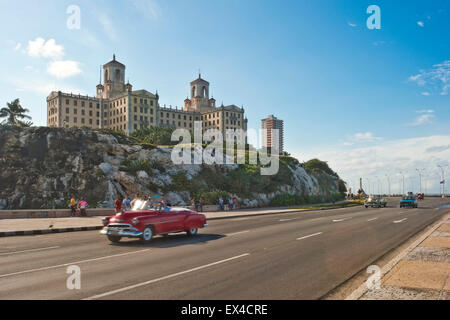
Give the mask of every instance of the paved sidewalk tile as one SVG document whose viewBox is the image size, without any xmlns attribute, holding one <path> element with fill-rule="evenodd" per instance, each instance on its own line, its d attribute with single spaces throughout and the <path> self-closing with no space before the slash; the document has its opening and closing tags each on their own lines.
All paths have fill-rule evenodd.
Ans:
<svg viewBox="0 0 450 320">
<path fill-rule="evenodd" d="M 420 244 L 420 246 L 435 247 L 446 248 L 450 248 L 450 237 L 428 237 L 427 239 Z"/>
<path fill-rule="evenodd" d="M 440 262 L 445 262 L 450 263 L 450 249 L 446 248 L 432 247 L 426 247 L 420 246 L 411 251 L 405 258 L 405 260 L 425 261 Z"/>
<path fill-rule="evenodd" d="M 450 231 L 450 224 L 444 224 L 437 230 L 440 231 Z"/>
<path fill-rule="evenodd" d="M 361 298 L 361 300 L 446 300 L 450 299 L 450 292 L 441 291 L 437 290 L 428 290 L 409 288 L 404 288 L 393 286 L 381 286 L 381 288 L 368 291 Z"/>
<path fill-rule="evenodd" d="M 401 260 L 384 279 L 383 284 L 386 285 L 410 288 L 443 290 L 450 273 L 450 264 L 445 262 L 414 261 Z"/>
</svg>

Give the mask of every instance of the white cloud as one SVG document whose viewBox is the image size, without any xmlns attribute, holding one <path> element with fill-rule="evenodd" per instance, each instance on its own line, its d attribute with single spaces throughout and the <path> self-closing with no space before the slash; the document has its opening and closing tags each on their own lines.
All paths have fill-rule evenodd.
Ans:
<svg viewBox="0 0 450 320">
<path fill-rule="evenodd" d="M 429 96 L 432 95 L 428 92 L 422 92 L 421 94 L 424 96 Z"/>
<path fill-rule="evenodd" d="M 367 133 L 357 133 L 352 136 L 351 135 L 351 140 L 359 142 L 367 142 L 381 140 L 382 138 L 374 136 L 373 133 L 369 132 L 365 132 Z"/>
<path fill-rule="evenodd" d="M 377 175 L 381 181 L 384 192 L 387 192 L 387 181 L 386 174 L 390 177 L 392 192 L 399 192 L 399 178 L 397 174 L 401 171 L 405 174 L 406 178 L 405 183 L 405 188 L 417 192 L 419 187 L 416 168 L 425 168 L 425 175 L 423 181 L 423 188 L 427 182 L 427 191 L 439 192 L 439 178 L 436 165 L 439 164 L 443 165 L 450 164 L 450 146 L 449 148 L 450 135 L 442 135 L 385 141 L 365 147 L 357 146 L 353 148 L 338 148 L 327 151 L 323 151 L 308 154 L 304 149 L 298 152 L 293 152 L 300 160 L 305 161 L 314 158 L 318 158 L 322 160 L 327 161 L 333 170 L 337 171 L 339 175 L 353 187 L 358 187 L 360 177 L 369 178 L 373 184 L 376 180 Z M 364 178 L 364 183 L 366 186 L 367 182 Z"/>
<path fill-rule="evenodd" d="M 47 70 L 48 73 L 58 78 L 65 78 L 77 75 L 81 73 L 81 70 L 79 66 L 79 62 L 68 60 L 64 60 L 66 61 L 54 61 L 49 64 Z"/>
<path fill-rule="evenodd" d="M 351 23 L 353 22 L 348 22 L 348 25 L 351 27 L 357 27 L 357 24 Z"/>
<path fill-rule="evenodd" d="M 151 20 L 156 20 L 160 18 L 161 14 L 161 10 L 156 0 L 131 0 L 132 5 L 142 14 L 147 18 Z"/>
<path fill-rule="evenodd" d="M 409 77 L 408 79 L 409 81 L 417 83 L 418 86 L 423 87 L 427 87 L 427 92 L 437 91 L 441 95 L 448 95 L 450 88 L 450 60 L 447 60 L 441 63 L 433 65 L 431 69 L 427 70 L 420 70 L 418 74 Z"/>
<path fill-rule="evenodd" d="M 33 57 L 41 57 L 59 59 L 64 55 L 64 47 L 60 45 L 57 45 L 54 39 L 50 39 L 46 41 L 42 38 L 38 37 L 33 41 L 28 41 L 27 54 Z"/>
<path fill-rule="evenodd" d="M 420 21 L 418 21 L 417 24 L 418 26 L 423 27 L 424 27 L 424 22 Z"/>
<path fill-rule="evenodd" d="M 21 43 L 17 43 L 13 50 L 16 51 L 20 50 L 22 46 L 22 44 Z"/>
<path fill-rule="evenodd" d="M 116 41 L 118 38 L 114 25 L 110 19 L 106 14 L 102 14 L 99 19 L 100 22 L 106 34 L 111 40 Z"/>
<path fill-rule="evenodd" d="M 33 77 L 31 78 L 12 78 L 8 79 L 8 84 L 11 84 L 16 87 L 15 91 L 22 92 L 30 92 L 38 94 L 47 96 L 52 91 L 60 91 L 72 93 L 77 94 L 83 94 L 82 90 L 65 85 L 67 84 L 47 80 L 40 77 Z"/>
<path fill-rule="evenodd" d="M 433 123 L 434 118 L 435 118 L 434 114 L 434 110 L 430 109 L 423 109 L 415 112 L 421 115 L 416 117 L 410 125 L 415 126 L 425 125 Z"/>
</svg>

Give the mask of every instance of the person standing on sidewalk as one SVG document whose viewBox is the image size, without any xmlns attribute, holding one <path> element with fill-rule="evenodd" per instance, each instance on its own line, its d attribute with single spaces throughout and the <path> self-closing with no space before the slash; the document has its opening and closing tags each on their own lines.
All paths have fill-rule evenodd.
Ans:
<svg viewBox="0 0 450 320">
<path fill-rule="evenodd" d="M 200 212 L 203 212 L 203 207 L 204 201 L 202 197 L 200 197 L 199 202 Z"/>
<path fill-rule="evenodd" d="M 73 197 L 70 200 L 71 217 L 75 217 L 76 213 L 76 203 L 75 196 L 71 196 Z"/>
<path fill-rule="evenodd" d="M 125 211 L 130 211 L 131 209 L 131 201 L 129 197 L 129 195 L 126 195 L 124 200 L 123 201 L 122 206 Z"/>
<path fill-rule="evenodd" d="M 87 213 L 86 211 L 87 205 L 88 205 L 86 201 L 82 199 L 79 203 L 78 206 L 79 211 L 80 209 L 80 216 L 83 217 L 87 217 Z"/>
<path fill-rule="evenodd" d="M 115 202 L 115 212 L 116 214 L 122 211 L 122 201 L 119 195 L 118 195 Z"/>
</svg>

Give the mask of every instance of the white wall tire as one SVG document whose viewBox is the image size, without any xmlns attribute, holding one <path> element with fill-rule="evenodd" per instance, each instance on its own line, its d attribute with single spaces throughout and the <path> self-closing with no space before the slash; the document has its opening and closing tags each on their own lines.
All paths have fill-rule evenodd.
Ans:
<svg viewBox="0 0 450 320">
<path fill-rule="evenodd" d="M 196 228 L 192 228 L 188 230 L 187 233 L 188 236 L 194 236 L 198 234 L 198 229 Z"/>
<path fill-rule="evenodd" d="M 145 242 L 150 242 L 152 240 L 153 236 L 153 229 L 150 227 L 146 227 L 143 232 L 142 236 L 142 240 Z"/>
</svg>

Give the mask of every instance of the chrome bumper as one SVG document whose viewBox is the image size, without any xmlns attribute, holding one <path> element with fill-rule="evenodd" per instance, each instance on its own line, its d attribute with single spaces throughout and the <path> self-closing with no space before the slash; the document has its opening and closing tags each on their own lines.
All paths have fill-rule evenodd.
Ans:
<svg viewBox="0 0 450 320">
<path fill-rule="evenodd" d="M 129 231 L 113 228 L 104 227 L 100 232 L 100 234 L 107 235 L 125 237 L 141 237 L 143 233 L 141 232 L 137 232 Z"/>
</svg>

